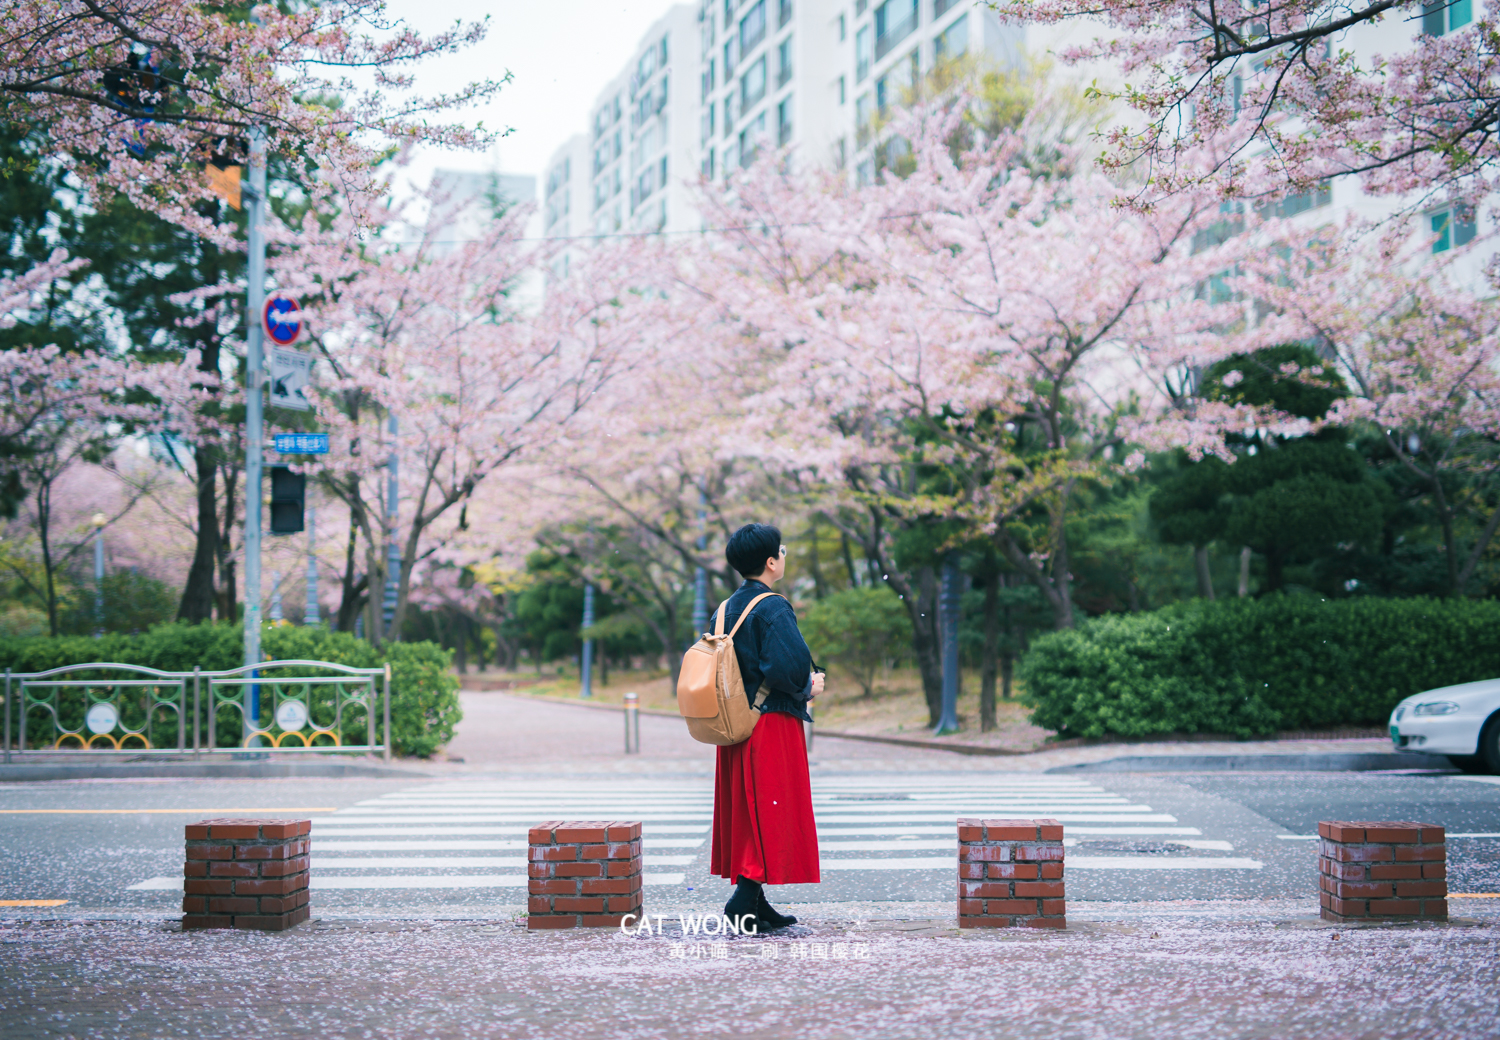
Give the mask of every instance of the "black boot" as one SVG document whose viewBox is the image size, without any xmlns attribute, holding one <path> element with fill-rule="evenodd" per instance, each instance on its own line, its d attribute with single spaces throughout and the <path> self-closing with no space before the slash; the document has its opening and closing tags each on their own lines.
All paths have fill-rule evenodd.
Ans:
<svg viewBox="0 0 1500 1040">
<path fill-rule="evenodd" d="M 758 917 L 758 906 L 764 899 L 761 883 L 739 876 L 735 891 L 724 907 L 724 915 L 732 919 L 739 919 L 747 916 Z"/>
<path fill-rule="evenodd" d="M 767 928 L 780 928 L 795 924 L 797 920 L 796 916 L 780 914 L 772 908 L 765 896 L 762 887 L 758 894 L 756 909 L 757 918 L 761 925 Z"/>
</svg>

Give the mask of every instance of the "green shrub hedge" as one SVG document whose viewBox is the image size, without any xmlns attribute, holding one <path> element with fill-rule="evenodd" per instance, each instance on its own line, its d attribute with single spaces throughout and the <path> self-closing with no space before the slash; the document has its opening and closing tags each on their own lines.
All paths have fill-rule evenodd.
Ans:
<svg viewBox="0 0 1500 1040">
<path fill-rule="evenodd" d="M 461 713 L 457 695 L 458 681 L 450 672 L 451 654 L 432 642 L 397 643 L 378 648 L 352 635 L 315 627 L 272 626 L 266 628 L 262 642 L 264 658 L 318 660 L 366 668 L 392 664 L 392 744 L 396 754 L 426 756 L 450 740 Z M 243 664 L 243 633 L 240 624 L 197 625 L 166 624 L 137 635 L 107 634 L 97 639 L 88 636 L 0 638 L 0 667 L 16 672 L 35 672 L 70 664 L 105 662 L 142 665 L 166 671 L 224 670 Z M 236 720 L 224 735 L 238 732 Z M 356 728 L 364 730 L 362 717 Z"/>
<path fill-rule="evenodd" d="M 1138 736 L 1171 732 L 1214 732 L 1254 738 L 1280 730 L 1382 724 L 1400 699 L 1427 689 L 1500 676 L 1500 601 L 1362 598 L 1332 601 L 1300 596 L 1273 596 L 1262 599 L 1178 604 L 1149 614 L 1115 615 L 1088 621 L 1077 629 L 1038 637 L 1018 667 L 1034 722 L 1067 737 Z"/>
</svg>

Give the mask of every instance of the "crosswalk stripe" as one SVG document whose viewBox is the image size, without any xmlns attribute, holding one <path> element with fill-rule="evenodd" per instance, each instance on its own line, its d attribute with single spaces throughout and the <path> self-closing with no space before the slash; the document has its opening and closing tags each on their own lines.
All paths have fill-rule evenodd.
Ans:
<svg viewBox="0 0 1500 1040">
<path fill-rule="evenodd" d="M 368 799 L 318 818 L 313 825 L 313 888 L 336 890 L 507 889 L 524 888 L 528 829 L 546 820 L 638 820 L 646 825 L 642 843 L 646 885 L 684 885 L 687 872 L 662 868 L 705 867 L 714 800 L 704 780 L 670 783 L 645 781 L 452 781 L 436 782 Z M 1091 841 L 1138 838 L 1201 853 L 1233 852 L 1230 842 L 1203 837 L 1200 828 L 1181 826 L 1174 816 L 1085 780 L 1035 776 L 966 778 L 921 776 L 818 779 L 811 801 L 820 840 L 820 868 L 836 876 L 862 871 L 922 873 L 955 870 L 957 819 L 1056 819 L 1066 827 L 1069 870 L 1256 870 L 1260 861 L 1230 856 L 1163 854 L 1089 855 Z M 180 888 L 180 879 L 156 878 L 130 887 L 141 890 Z"/>
</svg>

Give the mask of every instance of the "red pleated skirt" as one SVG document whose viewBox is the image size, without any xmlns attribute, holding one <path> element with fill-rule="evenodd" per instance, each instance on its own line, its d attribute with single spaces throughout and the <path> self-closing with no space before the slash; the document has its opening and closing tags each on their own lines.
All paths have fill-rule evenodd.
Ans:
<svg viewBox="0 0 1500 1040">
<path fill-rule="evenodd" d="M 820 882 L 819 858 L 802 721 L 782 712 L 768 712 L 760 717 L 750 738 L 740 744 L 717 749 L 711 871 L 734 882 L 739 876 L 770 885 Z"/>
</svg>

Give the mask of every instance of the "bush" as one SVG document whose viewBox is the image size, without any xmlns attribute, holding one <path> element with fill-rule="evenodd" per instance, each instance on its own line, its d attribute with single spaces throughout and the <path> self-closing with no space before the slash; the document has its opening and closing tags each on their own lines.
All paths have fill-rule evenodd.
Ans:
<svg viewBox="0 0 1500 1040">
<path fill-rule="evenodd" d="M 262 638 L 263 656 L 268 659 L 315 660 L 367 668 L 392 664 L 392 747 L 396 754 L 428 756 L 449 740 L 462 715 L 457 696 L 458 680 L 450 674 L 451 654 L 432 642 L 387 644 L 383 651 L 352 635 L 316 627 L 268 626 Z M 191 671 L 195 665 L 207 671 L 231 669 L 243 663 L 243 630 L 239 624 L 194 625 L 165 623 L 139 635 L 108 634 L 96 639 L 87 636 L 0 638 L 0 667 L 16 672 L 37 672 L 65 665 L 96 662 L 140 665 L 166 671 Z M 361 716 L 355 724 L 346 724 L 344 736 L 361 744 L 366 723 Z M 227 734 L 238 732 L 238 722 L 227 715 L 219 720 L 222 745 Z M 70 728 L 77 723 L 65 719 Z"/>
<path fill-rule="evenodd" d="M 1078 629 L 1040 636 L 1018 666 L 1035 723 L 1068 737 L 1141 736 L 1171 732 L 1214 732 L 1254 738 L 1279 730 L 1382 724 L 1400 699 L 1427 689 L 1500 676 L 1500 601 L 1363 598 L 1331 601 L 1309 597 L 1275 596 L 1258 600 L 1196 601 L 1145 614 L 1109 616 L 1089 621 Z"/>
<path fill-rule="evenodd" d="M 885 585 L 850 588 L 815 602 L 799 625 L 814 656 L 839 664 L 854 676 L 866 697 L 872 694 L 875 674 L 882 662 L 897 655 L 911 642 L 911 628 L 908 615 L 898 596 Z"/>
</svg>

